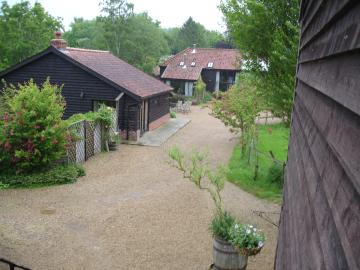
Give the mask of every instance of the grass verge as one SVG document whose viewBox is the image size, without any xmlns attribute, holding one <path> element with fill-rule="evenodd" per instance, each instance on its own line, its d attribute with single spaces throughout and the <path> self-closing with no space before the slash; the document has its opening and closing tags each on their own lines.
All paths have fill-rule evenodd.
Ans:
<svg viewBox="0 0 360 270">
<path fill-rule="evenodd" d="M 56 185 L 71 183 L 75 182 L 79 176 L 85 176 L 85 171 L 81 166 L 77 165 L 58 165 L 44 171 L 39 171 L 27 174 L 0 174 L 0 189 L 17 188 L 35 188 Z"/>
<path fill-rule="evenodd" d="M 268 171 L 273 167 L 274 163 L 270 156 L 269 150 L 274 154 L 275 158 L 283 163 L 287 158 L 287 153 L 289 133 L 289 128 L 282 124 L 277 124 L 273 125 L 259 125 L 258 128 L 259 135 L 257 144 L 259 169 L 257 178 L 254 180 L 255 170 L 255 154 L 250 155 L 250 163 L 248 152 L 242 157 L 240 145 L 236 145 L 229 163 L 229 171 L 227 177 L 229 181 L 237 185 L 246 191 L 255 195 L 255 196 L 276 202 L 280 202 L 282 197 L 282 181 L 274 181 L 272 174 Z"/>
</svg>

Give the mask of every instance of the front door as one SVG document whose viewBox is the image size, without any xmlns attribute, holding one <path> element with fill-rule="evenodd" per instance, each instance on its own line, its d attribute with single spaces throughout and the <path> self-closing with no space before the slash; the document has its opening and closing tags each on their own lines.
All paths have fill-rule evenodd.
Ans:
<svg viewBox="0 0 360 270">
<path fill-rule="evenodd" d="M 142 101 L 142 103 L 140 113 L 140 130 L 142 136 L 147 130 L 148 132 L 148 100 L 144 100 L 146 101 Z"/>
</svg>

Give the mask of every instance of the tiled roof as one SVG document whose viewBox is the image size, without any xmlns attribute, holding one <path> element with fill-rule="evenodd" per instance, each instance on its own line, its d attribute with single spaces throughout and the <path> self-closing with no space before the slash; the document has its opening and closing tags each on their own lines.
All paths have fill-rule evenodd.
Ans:
<svg viewBox="0 0 360 270">
<path fill-rule="evenodd" d="M 166 79 L 170 79 L 197 80 L 200 76 L 202 69 L 227 70 L 240 70 L 241 62 L 241 56 L 239 51 L 234 49 L 201 48 L 197 48 L 194 53 L 192 48 L 188 48 L 175 55 L 163 63 L 161 66 L 166 66 L 166 68 L 161 77 L 161 78 Z M 212 68 L 207 67 L 209 62 L 212 62 L 213 64 Z M 195 66 L 190 65 L 193 62 L 195 62 Z M 181 62 L 184 62 L 184 65 L 180 65 Z"/>
<path fill-rule="evenodd" d="M 133 66 L 113 55 L 108 51 L 91 50 L 67 47 L 65 50 L 59 50 L 59 51 L 98 74 L 113 82 L 114 83 L 139 97 L 143 98 L 159 94 L 165 92 L 172 91 L 171 87 L 163 83 L 159 80 L 141 71 Z"/>
</svg>

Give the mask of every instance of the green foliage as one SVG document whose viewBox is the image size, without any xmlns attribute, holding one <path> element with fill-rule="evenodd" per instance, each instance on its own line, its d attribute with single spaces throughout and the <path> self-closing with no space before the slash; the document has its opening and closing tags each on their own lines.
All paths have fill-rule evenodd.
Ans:
<svg viewBox="0 0 360 270">
<path fill-rule="evenodd" d="M 9 184 L 5 184 L 1 182 L 0 183 L 0 190 L 3 189 L 7 189 L 9 186 Z"/>
<path fill-rule="evenodd" d="M 262 247 L 265 240 L 263 233 L 258 232 L 250 225 L 243 225 L 236 221 L 234 217 L 229 213 L 225 211 L 220 193 L 224 186 L 227 172 L 224 167 L 218 166 L 216 170 L 210 170 L 207 159 L 208 153 L 194 150 L 190 156 L 189 156 L 177 147 L 172 147 L 169 151 L 169 156 L 172 162 L 172 165 L 183 172 L 183 177 L 188 179 L 196 185 L 199 189 L 208 191 L 216 207 L 216 212 L 209 229 L 213 236 L 221 238 L 223 240 L 228 241 L 237 247 L 244 248 Z M 205 179 L 209 180 L 205 183 L 204 183 Z M 247 231 L 250 227 L 251 231 Z M 243 230 L 245 227 L 245 233 Z"/>
<path fill-rule="evenodd" d="M 70 23 L 71 30 L 64 33 L 63 38 L 68 42 L 69 46 L 83 48 L 92 49 L 107 50 L 106 42 L 105 38 L 103 34 L 103 23 L 95 19 L 91 20 L 85 20 L 82 18 L 74 18 L 74 22 Z"/>
<path fill-rule="evenodd" d="M 191 47 L 195 44 L 199 47 L 217 47 L 215 46 L 226 38 L 220 33 L 216 31 L 211 31 L 207 30 L 204 26 L 199 23 L 195 22 L 190 16 L 187 21 L 179 28 L 174 28 L 164 29 L 165 37 L 167 41 L 170 48 L 172 54 L 175 54 L 186 48 Z"/>
<path fill-rule="evenodd" d="M 175 111 L 171 111 L 170 114 L 171 119 L 172 118 L 176 118 L 176 112 Z"/>
<path fill-rule="evenodd" d="M 0 70 L 6 68 L 27 58 L 39 52 L 49 46 L 49 42 L 54 36 L 55 31 L 62 28 L 62 24 L 61 19 L 53 17 L 46 12 L 40 3 L 35 3 L 32 7 L 29 1 L 22 1 L 11 6 L 5 1 L 3 1 L 0 8 L 0 50 L 1 54 L 0 61 Z"/>
<path fill-rule="evenodd" d="M 212 98 L 212 93 L 207 91 L 205 91 L 203 102 L 206 103 L 210 102 L 211 100 L 212 102 L 213 96 Z"/>
<path fill-rule="evenodd" d="M 0 188 L 29 187 L 40 187 L 45 186 L 63 184 L 76 182 L 77 178 L 85 175 L 85 171 L 81 166 L 77 165 L 58 165 L 52 167 L 45 170 L 34 171 L 30 173 L 22 174 L 0 174 Z"/>
<path fill-rule="evenodd" d="M 102 8 L 103 15 L 97 18 L 97 27 L 102 30 L 103 37 L 98 39 L 105 43 L 100 47 L 106 47 L 115 55 L 123 59 L 150 74 L 157 64 L 159 58 L 163 55 L 169 54 L 170 51 L 163 32 L 160 27 L 159 22 L 155 22 L 149 17 L 147 13 L 133 14 L 133 5 L 124 0 L 105 0 L 102 2 L 103 10 Z"/>
<path fill-rule="evenodd" d="M 201 75 L 199 79 L 196 83 L 194 89 L 195 87 L 195 96 L 197 103 L 200 103 L 204 101 L 206 89 L 206 85 L 201 78 Z"/>
<path fill-rule="evenodd" d="M 257 143 L 258 159 L 258 167 L 259 165 L 258 176 L 254 182 L 254 168 L 256 164 L 254 154 L 251 156 L 250 163 L 248 162 L 248 158 L 243 156 L 240 145 L 236 145 L 229 163 L 229 170 L 226 178 L 231 182 L 239 186 L 245 190 L 259 197 L 278 202 L 281 200 L 282 192 L 282 185 L 274 181 L 274 179 L 269 177 L 269 171 L 274 162 L 272 158 L 269 154 L 269 151 L 273 151 L 274 155 L 281 163 L 286 161 L 287 157 L 287 152 L 289 132 L 289 128 L 282 124 L 278 124 L 274 125 L 258 125 L 258 139 Z"/>
<path fill-rule="evenodd" d="M 109 107 L 104 104 L 101 104 L 98 111 L 95 113 L 93 115 L 95 119 L 93 120 L 98 120 L 105 125 L 105 128 L 109 128 L 112 124 L 113 114 L 113 110 Z"/>
<path fill-rule="evenodd" d="M 113 110 L 109 107 L 104 104 L 100 104 L 99 110 L 95 112 L 91 111 L 83 114 L 81 113 L 72 115 L 67 121 L 69 125 L 73 124 L 73 123 L 85 120 L 88 121 L 97 121 L 101 123 L 107 128 L 109 128 L 112 124 L 113 114 Z"/>
<path fill-rule="evenodd" d="M 232 38 L 237 47 L 242 51 L 242 55 L 246 63 L 244 68 L 250 71 L 256 78 L 256 84 L 258 91 L 262 93 L 268 106 L 276 116 L 283 117 L 285 120 L 290 121 L 295 77 L 296 61 L 299 31 L 298 19 L 299 11 L 299 2 L 296 0 L 243 0 L 239 1 L 235 0 L 224 0 L 220 6 L 225 18 L 226 23 Z"/>
<path fill-rule="evenodd" d="M 221 120 L 225 125 L 230 127 L 230 130 L 239 133 L 241 132 L 240 144 L 242 145 L 242 153 L 245 154 L 246 149 L 250 143 L 255 143 L 257 134 L 255 122 L 256 117 L 261 110 L 261 100 L 254 86 L 254 78 L 249 74 L 244 73 L 237 79 L 237 83 L 229 89 L 226 93 L 222 94 L 221 98 L 214 101 L 212 109 L 213 115 Z"/>
<path fill-rule="evenodd" d="M 225 241 L 230 241 L 231 237 L 230 234 L 230 230 L 235 223 L 236 221 L 234 217 L 229 213 L 225 211 L 224 213 L 217 213 L 214 217 L 209 228 L 210 232 L 212 233 L 213 237 L 217 237 Z"/>
<path fill-rule="evenodd" d="M 210 195 L 215 205 L 217 213 L 223 213 L 223 206 L 222 199 L 220 193 L 224 186 L 226 171 L 222 166 L 218 166 L 215 170 L 211 170 L 209 167 L 207 158 L 208 156 L 207 152 L 195 150 L 189 155 L 185 154 L 182 150 L 175 146 L 170 149 L 168 154 L 172 162 L 172 165 L 178 169 L 183 172 L 183 177 L 188 179 L 195 184 L 198 188 L 202 190 L 206 190 Z M 207 180 L 205 179 L 209 180 L 205 183 L 203 182 Z"/>
<path fill-rule="evenodd" d="M 189 17 L 189 18 L 183 25 L 180 29 L 179 32 L 178 36 L 178 40 L 180 48 L 183 48 L 190 47 L 194 44 L 196 44 L 200 47 L 206 46 L 205 31 L 207 30 L 202 25 L 196 22 L 191 18 L 193 17 Z"/>
<path fill-rule="evenodd" d="M 265 237 L 263 233 L 252 225 L 234 223 L 229 232 L 230 236 L 230 243 L 234 246 L 240 249 L 247 249 L 262 248 L 264 244 L 265 240 Z"/>
<path fill-rule="evenodd" d="M 39 90 L 36 84 L 31 81 L 23 85 L 19 85 L 18 91 L 13 87 L 8 87 L 5 91 L 13 94 L 6 94 L 6 102 L 8 109 L 0 118 L 0 169 L 17 173 L 30 171 L 48 166 L 63 156 L 65 152 L 65 147 L 68 141 L 67 123 L 62 119 L 65 103 L 61 93 L 61 88 L 50 84 L 48 79 Z"/>
<path fill-rule="evenodd" d="M 277 184 L 280 187 L 282 187 L 284 182 L 284 175 L 283 173 L 284 167 L 283 165 L 278 163 L 279 162 L 273 162 L 273 164 L 269 167 L 268 172 L 267 180 Z"/>
</svg>

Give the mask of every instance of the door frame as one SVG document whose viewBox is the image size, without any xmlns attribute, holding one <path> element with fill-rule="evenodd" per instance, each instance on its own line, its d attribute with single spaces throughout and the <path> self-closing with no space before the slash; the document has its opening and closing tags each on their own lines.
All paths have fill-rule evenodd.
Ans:
<svg viewBox="0 0 360 270">
<path fill-rule="evenodd" d="M 148 115 L 149 108 L 149 104 L 148 100 L 144 100 L 141 102 L 140 111 L 140 132 L 141 136 L 147 131 L 149 130 L 149 113 Z"/>
</svg>

